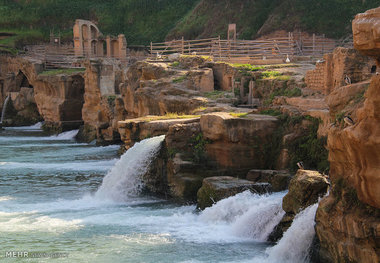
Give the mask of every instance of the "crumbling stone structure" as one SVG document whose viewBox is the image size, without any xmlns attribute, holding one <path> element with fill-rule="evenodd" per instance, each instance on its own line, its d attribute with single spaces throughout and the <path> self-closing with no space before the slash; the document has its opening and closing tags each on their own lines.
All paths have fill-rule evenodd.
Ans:
<svg viewBox="0 0 380 263">
<path fill-rule="evenodd" d="M 126 57 L 127 43 L 124 35 L 119 33 L 118 37 L 105 36 L 105 38 L 98 28 L 93 22 L 85 20 L 77 19 L 73 28 L 74 43 L 75 56 L 95 57 L 109 57 L 121 59 L 125 59 Z"/>
</svg>

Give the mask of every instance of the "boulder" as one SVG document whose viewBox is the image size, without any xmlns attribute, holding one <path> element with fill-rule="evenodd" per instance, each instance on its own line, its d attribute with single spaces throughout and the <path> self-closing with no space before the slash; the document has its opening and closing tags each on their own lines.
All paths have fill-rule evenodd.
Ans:
<svg viewBox="0 0 380 263">
<path fill-rule="evenodd" d="M 329 184 L 326 178 L 317 171 L 303 170 L 299 169 L 296 174 L 291 180 L 289 186 L 289 191 L 283 199 L 282 208 L 286 213 L 283 217 L 279 224 L 277 225 L 269 236 L 267 241 L 275 242 L 279 240 L 283 235 L 284 232 L 289 228 L 292 223 L 294 219 L 296 214 L 307 207 L 315 203 L 317 203 L 319 198 L 326 194 Z"/>
<path fill-rule="evenodd" d="M 380 194 L 379 165 L 380 151 L 380 75 L 373 75 L 368 89 L 364 95 L 364 102 L 355 107 L 350 108 L 351 117 L 354 121 L 353 125 L 336 126 L 331 128 L 328 135 L 328 143 L 330 167 L 330 176 L 332 184 L 329 196 L 325 198 L 320 202 L 316 215 L 316 232 L 320 245 L 319 255 L 322 262 L 360 262 L 367 263 L 380 261 Z M 380 55 L 380 8 L 375 8 L 356 16 L 352 23 L 354 42 L 354 46 L 360 53 L 376 58 L 379 67 Z M 334 96 L 337 102 L 331 97 L 330 103 L 335 112 L 342 108 L 346 109 L 345 103 L 355 89 L 360 89 L 360 87 L 352 87 L 341 91 Z"/>
<path fill-rule="evenodd" d="M 270 183 L 274 192 L 286 190 L 292 177 L 290 173 L 288 171 L 284 170 L 261 170 L 253 169 L 248 172 L 246 179 L 253 182 L 264 183 Z"/>
<path fill-rule="evenodd" d="M 127 149 L 133 146 L 137 142 L 148 137 L 163 135 L 168 132 L 170 127 L 174 125 L 179 124 L 199 123 L 199 118 L 177 119 L 158 120 L 154 120 L 155 116 L 147 116 L 142 118 L 132 119 L 126 120 L 118 122 L 118 127 L 121 138 Z"/>
<path fill-rule="evenodd" d="M 363 55 L 374 57 L 380 63 L 380 7 L 371 9 L 363 13 L 357 14 L 355 18 L 352 23 L 353 36 L 354 48 L 360 51 Z"/>
<path fill-rule="evenodd" d="M 209 158 L 217 163 L 218 167 L 226 169 L 240 170 L 239 174 L 234 174 L 245 177 L 247 173 L 250 169 L 263 169 L 270 158 L 275 158 L 266 152 L 273 140 L 272 136 L 277 127 L 278 123 L 277 118 L 270 116 L 254 114 L 249 114 L 243 117 L 235 117 L 226 112 L 219 112 L 202 115 L 200 123 L 204 139 L 210 141 L 206 146 L 206 152 Z"/>
<path fill-rule="evenodd" d="M 284 196 L 282 206 L 284 211 L 291 214 L 296 214 L 300 211 L 313 204 L 317 202 L 319 198 L 326 194 L 329 184 L 325 176 L 316 171 L 304 170 L 299 169 L 295 175 L 290 182 L 289 187 L 289 192 Z"/>
<path fill-rule="evenodd" d="M 196 109 L 207 104 L 207 99 L 200 96 L 200 89 L 209 89 L 211 81 L 206 74 L 210 75 L 209 69 L 202 70 L 197 73 L 203 73 L 192 79 L 191 74 L 188 75 L 188 70 L 180 70 L 171 68 L 168 64 L 162 63 L 137 62 L 129 68 L 126 74 L 126 80 L 120 87 L 124 102 L 125 108 L 130 117 L 139 117 L 149 115 L 164 115 L 167 113 L 181 113 L 190 114 Z"/>
<path fill-rule="evenodd" d="M 244 191 L 249 190 L 255 193 L 261 194 L 266 193 L 270 190 L 270 185 L 267 183 L 255 183 L 250 181 L 228 176 L 216 176 L 214 177 L 209 177 L 204 179 L 202 185 L 197 194 L 197 205 L 199 209 L 204 209 L 211 206 L 215 203 L 222 199 L 232 196 Z"/>
</svg>

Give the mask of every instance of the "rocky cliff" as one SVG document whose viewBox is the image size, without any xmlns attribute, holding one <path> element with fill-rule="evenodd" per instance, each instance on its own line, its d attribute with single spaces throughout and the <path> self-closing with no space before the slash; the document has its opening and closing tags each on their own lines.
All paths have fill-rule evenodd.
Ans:
<svg viewBox="0 0 380 263">
<path fill-rule="evenodd" d="M 380 247 L 379 243 L 380 237 L 380 194 L 380 166 L 380 76 L 376 74 L 372 78 L 368 89 L 365 93 L 365 100 L 361 107 L 352 108 L 352 122 L 347 119 L 347 124 L 332 127 L 329 132 L 328 141 L 330 168 L 330 176 L 332 183 L 332 188 L 328 197 L 321 201 L 316 216 L 316 230 L 320 243 L 321 250 L 320 254 L 323 262 L 380 262 Z M 370 55 L 379 61 L 380 55 L 378 26 L 380 22 L 380 7 L 358 15 L 353 22 L 354 44 L 357 49 L 364 54 Z M 340 89 L 337 93 L 344 93 L 345 89 Z"/>
<path fill-rule="evenodd" d="M 65 130 L 72 129 L 79 126 L 82 121 L 82 108 L 83 104 L 84 84 L 83 73 L 74 71 L 65 72 L 58 71 L 44 72 L 44 65 L 39 61 L 35 61 L 19 57 L 3 57 L 1 61 L 2 69 L 3 87 L 1 92 L 2 102 L 7 95 L 11 95 L 12 101 L 16 107 L 15 109 L 20 112 L 31 106 L 37 107 L 39 113 L 45 122 L 45 127 L 54 130 Z M 31 121 L 35 120 L 35 110 L 31 115 Z M 31 95 L 34 98 L 25 99 L 27 93 Z M 31 89 L 28 92 L 24 89 Z"/>
</svg>

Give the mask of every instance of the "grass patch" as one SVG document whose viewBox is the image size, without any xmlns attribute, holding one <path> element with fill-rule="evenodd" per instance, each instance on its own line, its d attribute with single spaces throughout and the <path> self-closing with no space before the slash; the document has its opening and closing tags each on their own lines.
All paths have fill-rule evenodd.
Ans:
<svg viewBox="0 0 380 263">
<path fill-rule="evenodd" d="M 274 79 L 282 75 L 280 72 L 276 71 L 272 71 L 266 70 L 268 71 L 265 71 L 261 73 L 261 77 L 264 79 Z"/>
<path fill-rule="evenodd" d="M 66 69 L 59 69 L 44 71 L 38 75 L 42 76 L 50 76 L 62 74 L 70 74 L 84 72 L 85 70 L 85 68 L 70 68 Z"/>
<path fill-rule="evenodd" d="M 28 44 L 38 44 L 47 41 L 47 39 L 45 35 L 41 32 L 37 30 L 18 30 L 0 29 L 0 32 L 13 34 L 14 35 L 1 39 L 0 40 L 0 45 L 2 45 L 6 46 L 10 48 L 18 49 L 22 49 L 22 47 Z"/>
<path fill-rule="evenodd" d="M 262 110 L 260 113 L 260 114 L 274 116 L 276 117 L 282 115 L 282 112 L 280 110 L 274 109 L 269 109 L 265 110 Z"/>
<path fill-rule="evenodd" d="M 172 82 L 174 83 L 178 83 L 182 82 L 187 79 L 187 76 L 185 75 L 183 76 L 181 76 L 173 79 Z"/>
<path fill-rule="evenodd" d="M 234 117 L 240 118 L 244 118 L 248 116 L 247 115 L 250 113 L 238 113 L 230 112 L 230 115 Z"/>
<path fill-rule="evenodd" d="M 202 112 L 208 109 L 207 107 L 201 106 L 197 108 L 193 110 L 192 109 L 192 113 Z"/>
<path fill-rule="evenodd" d="M 225 91 L 215 90 L 211 92 L 207 92 L 203 93 L 203 96 L 209 99 L 215 100 L 221 98 L 232 98 L 231 92 Z"/>
<path fill-rule="evenodd" d="M 179 67 L 180 63 L 179 61 L 175 61 L 169 64 L 171 67 Z"/>
<path fill-rule="evenodd" d="M 199 115 L 189 115 L 177 113 L 166 113 L 165 115 L 159 116 L 150 115 L 143 117 L 141 117 L 136 119 L 126 120 L 129 121 L 134 121 L 138 120 L 146 122 L 156 121 L 161 120 L 180 119 L 185 119 L 198 118 L 201 116 Z"/>
<path fill-rule="evenodd" d="M 265 68 L 261 66 L 250 65 L 252 64 L 247 64 L 233 63 L 235 64 L 230 64 L 232 67 L 246 71 L 256 71 L 260 70 Z"/>
</svg>

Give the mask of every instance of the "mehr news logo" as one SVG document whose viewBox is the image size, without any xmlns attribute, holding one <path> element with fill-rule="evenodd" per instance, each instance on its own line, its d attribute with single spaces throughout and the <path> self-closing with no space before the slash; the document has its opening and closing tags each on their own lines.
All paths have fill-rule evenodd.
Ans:
<svg viewBox="0 0 380 263">
<path fill-rule="evenodd" d="M 68 253 L 54 252 L 38 252 L 18 251 L 6 251 L 5 254 L 5 258 L 65 258 L 69 256 L 69 254 Z"/>
</svg>

